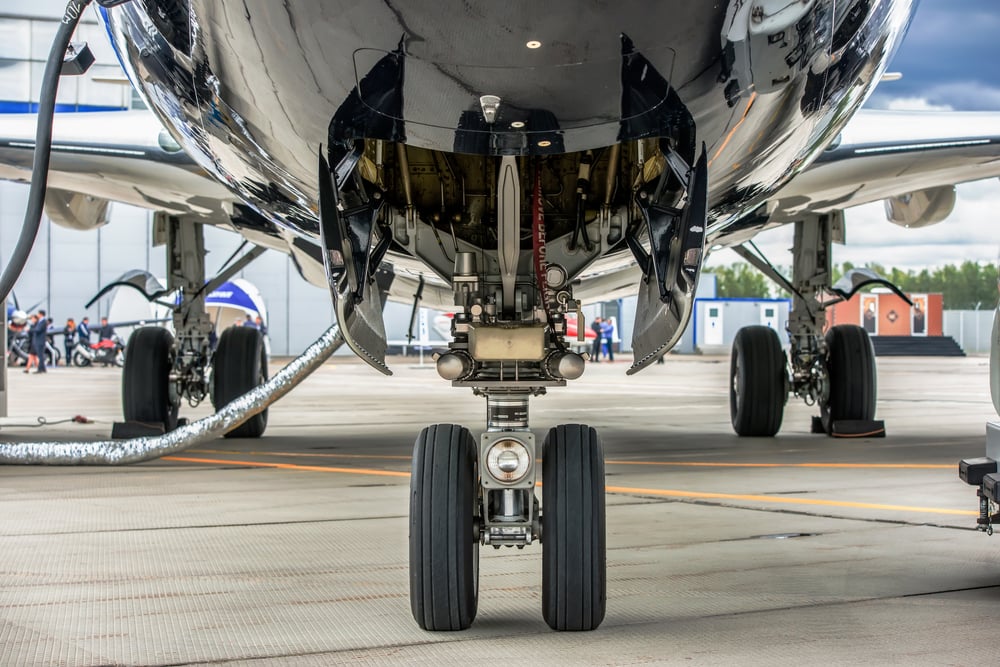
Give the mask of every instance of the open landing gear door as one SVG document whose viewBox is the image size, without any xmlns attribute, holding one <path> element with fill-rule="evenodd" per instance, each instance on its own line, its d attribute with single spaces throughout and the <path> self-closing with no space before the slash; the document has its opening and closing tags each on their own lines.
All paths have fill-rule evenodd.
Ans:
<svg viewBox="0 0 1000 667">
<path fill-rule="evenodd" d="M 341 334 L 350 348 L 363 360 L 377 370 L 387 375 L 392 374 L 385 363 L 387 344 L 382 311 L 384 303 L 382 291 L 376 280 L 376 273 L 389 245 L 390 236 L 385 232 L 374 246 L 376 220 L 383 201 L 380 192 L 366 192 L 364 185 L 356 181 L 354 190 L 342 199 L 338 190 L 338 181 L 321 153 L 319 159 L 320 231 L 325 268 Z M 356 162 L 361 152 L 351 152 L 344 159 Z M 337 170 L 337 175 L 350 173 L 352 165 L 345 169 L 340 165 Z"/>
<path fill-rule="evenodd" d="M 707 156 L 703 148 L 694 168 L 686 173 L 686 201 L 681 210 L 654 203 L 651 189 L 640 190 L 638 201 L 646 222 L 650 248 L 649 253 L 631 236 L 628 243 L 645 277 L 640 284 L 632 344 L 635 356 L 634 365 L 626 372 L 631 375 L 650 365 L 674 346 L 680 338 L 691 316 L 699 276 L 704 257 L 705 232 L 707 223 Z"/>
</svg>

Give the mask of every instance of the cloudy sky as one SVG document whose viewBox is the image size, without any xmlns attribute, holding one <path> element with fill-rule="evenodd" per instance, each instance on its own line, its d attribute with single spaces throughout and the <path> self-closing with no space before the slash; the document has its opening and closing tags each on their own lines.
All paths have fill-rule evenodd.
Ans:
<svg viewBox="0 0 1000 667">
<path fill-rule="evenodd" d="M 1000 119 L 1000 45 L 1000 0 L 921 0 L 911 27 L 888 70 L 904 74 L 902 80 L 882 83 L 867 103 L 867 108 L 896 109 L 942 109 L 997 112 Z M 834 247 L 834 262 L 850 261 L 856 264 L 871 262 L 908 269 L 918 269 L 963 261 L 967 259 L 995 262 L 1000 258 L 1000 181 L 996 178 L 957 186 L 957 205 L 948 219 L 937 225 L 921 229 L 904 229 L 886 222 L 882 202 L 850 209 L 846 212 L 848 245 Z M 759 245 L 775 264 L 790 265 L 791 229 L 785 228 L 762 234 L 757 239 Z M 739 260 L 734 254 L 724 251 L 712 256 L 709 264 L 727 264 Z"/>
</svg>

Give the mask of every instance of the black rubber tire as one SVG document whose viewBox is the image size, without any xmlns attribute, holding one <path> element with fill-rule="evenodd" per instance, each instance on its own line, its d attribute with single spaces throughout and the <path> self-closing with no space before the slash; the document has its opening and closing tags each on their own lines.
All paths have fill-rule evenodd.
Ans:
<svg viewBox="0 0 1000 667">
<path fill-rule="evenodd" d="M 730 403 L 731 421 L 736 434 L 742 437 L 772 437 L 779 431 L 783 417 L 783 410 L 788 396 L 786 358 L 777 332 L 767 326 L 748 326 L 739 330 L 734 340 L 731 356 L 730 379 Z"/>
<path fill-rule="evenodd" d="M 91 359 L 89 358 L 81 352 L 74 352 L 72 356 L 72 362 L 75 366 L 82 367 L 86 367 L 91 365 Z"/>
<path fill-rule="evenodd" d="M 438 424 L 422 429 L 414 445 L 410 493 L 409 558 L 411 612 L 421 629 L 432 631 L 451 631 L 468 629 L 475 618 L 478 606 L 478 579 L 479 537 L 476 531 L 476 511 L 479 488 L 476 461 L 476 445 L 469 430 L 458 425 Z"/>
<path fill-rule="evenodd" d="M 543 444 L 542 543 L 543 550 L 542 591 L 543 616 L 550 627 L 560 631 L 584 631 L 596 629 L 604 619 L 606 608 L 606 537 L 604 459 L 601 442 L 595 429 L 585 425 L 569 424 L 551 428 Z"/>
<path fill-rule="evenodd" d="M 254 327 L 230 327 L 223 332 L 219 339 L 215 353 L 212 381 L 214 386 L 211 395 L 212 403 L 217 411 L 232 401 L 262 384 L 267 380 L 267 356 L 261 332 Z M 264 434 L 269 412 L 265 409 L 225 434 L 225 438 L 257 438 Z"/>
<path fill-rule="evenodd" d="M 125 420 L 149 423 L 162 423 L 167 431 L 173 430 L 177 424 L 178 406 L 172 405 L 169 399 L 169 375 L 171 368 L 170 356 L 174 338 L 168 330 L 157 327 L 143 327 L 135 330 L 129 339 L 122 375 L 122 406 Z"/>
<path fill-rule="evenodd" d="M 877 395 L 877 376 L 874 351 L 868 332 L 864 328 L 854 325 L 839 325 L 831 328 L 825 336 L 828 350 L 827 365 L 830 392 L 827 404 L 821 406 L 821 417 L 824 428 L 828 434 L 832 432 L 833 423 L 842 420 L 873 420 L 875 414 Z"/>
</svg>

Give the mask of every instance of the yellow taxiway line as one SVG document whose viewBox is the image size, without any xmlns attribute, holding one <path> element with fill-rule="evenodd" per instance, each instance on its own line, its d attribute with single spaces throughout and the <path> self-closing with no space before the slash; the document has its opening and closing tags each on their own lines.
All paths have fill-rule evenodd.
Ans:
<svg viewBox="0 0 1000 667">
<path fill-rule="evenodd" d="M 188 457 L 166 456 L 162 460 L 223 465 L 232 465 L 302 471 L 325 472 L 398 477 L 411 477 L 409 472 L 362 468 L 345 468 L 256 461 L 247 461 L 224 459 L 212 459 Z"/>
<path fill-rule="evenodd" d="M 606 486 L 606 492 L 633 495 L 696 500 L 721 500 L 809 506 L 820 506 L 930 514 L 939 514 L 965 516 L 977 516 L 979 512 L 967 510 L 873 503 L 752 494 L 736 494 L 613 486 Z M 220 465 L 233 465 L 288 470 L 399 477 L 410 477 L 410 472 L 363 468 L 350 468 L 256 461 L 169 456 L 162 459 L 171 461 Z M 843 464 L 828 464 L 832 467 L 839 467 Z"/>
<path fill-rule="evenodd" d="M 677 467 L 744 468 L 791 468 L 866 469 L 934 469 L 951 470 L 956 468 L 955 464 L 899 464 L 877 463 L 776 463 L 730 462 L 674 461 L 643 461 L 610 459 L 605 461 L 606 465 L 627 465 Z M 364 454 L 256 451 L 240 451 L 205 449 L 192 449 L 191 452 L 198 453 L 231 455 L 266 456 L 349 459 L 396 460 L 410 461 L 413 457 L 406 455 L 386 455 Z"/>
</svg>

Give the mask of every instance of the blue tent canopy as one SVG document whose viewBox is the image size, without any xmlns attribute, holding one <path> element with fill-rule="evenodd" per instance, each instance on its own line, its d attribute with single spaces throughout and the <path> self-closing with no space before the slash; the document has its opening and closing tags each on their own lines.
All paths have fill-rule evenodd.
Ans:
<svg viewBox="0 0 1000 667">
<path fill-rule="evenodd" d="M 254 285 L 243 279 L 237 279 L 224 283 L 206 297 L 205 302 L 206 307 L 213 308 L 233 308 L 252 316 L 259 316 L 266 322 L 267 317 L 266 307 L 258 290 Z"/>
</svg>

